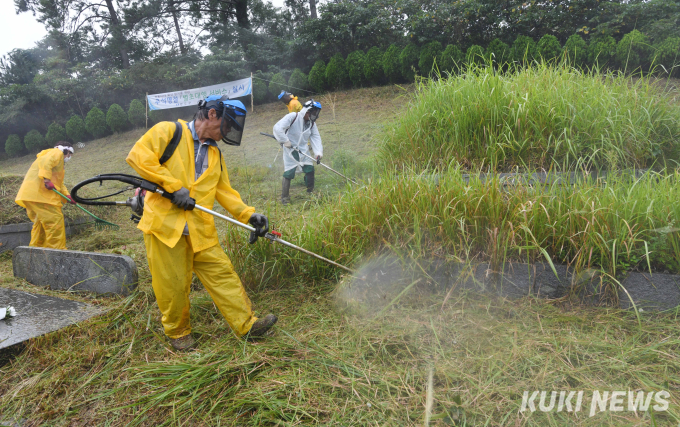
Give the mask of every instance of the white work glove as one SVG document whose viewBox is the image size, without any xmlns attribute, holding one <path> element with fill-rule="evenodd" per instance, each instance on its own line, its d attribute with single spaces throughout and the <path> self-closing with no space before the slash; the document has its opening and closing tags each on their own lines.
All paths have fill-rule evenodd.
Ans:
<svg viewBox="0 0 680 427">
<path fill-rule="evenodd" d="M 286 141 L 285 143 L 281 143 L 280 142 L 281 146 L 291 149 L 292 147 L 292 145 L 290 141 Z"/>
</svg>

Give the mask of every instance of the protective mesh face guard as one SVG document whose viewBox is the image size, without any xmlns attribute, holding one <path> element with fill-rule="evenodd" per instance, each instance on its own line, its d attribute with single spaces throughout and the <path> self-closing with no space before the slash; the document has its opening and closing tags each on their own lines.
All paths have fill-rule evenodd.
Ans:
<svg viewBox="0 0 680 427">
<path fill-rule="evenodd" d="M 322 108 L 321 103 L 312 99 L 311 99 L 305 103 L 303 107 L 308 108 L 309 116 L 310 121 L 315 122 L 316 119 L 318 119 L 320 112 Z"/>
<path fill-rule="evenodd" d="M 231 100 L 226 96 L 222 96 L 212 95 L 198 102 L 198 109 L 215 109 L 222 112 L 221 117 L 220 129 L 222 136 L 222 142 L 228 145 L 236 146 L 240 146 L 245 122 L 246 112 L 245 106 L 239 101 Z"/>
<path fill-rule="evenodd" d="M 315 122 L 317 118 L 318 118 L 320 113 L 320 109 L 312 108 L 309 110 L 310 116 L 309 115 L 310 121 Z"/>
<path fill-rule="evenodd" d="M 240 146 L 245 122 L 246 114 L 246 110 L 232 105 L 224 105 L 224 108 L 222 116 L 222 120 L 220 129 L 223 137 L 222 140 L 225 144 L 235 146 Z"/>
</svg>

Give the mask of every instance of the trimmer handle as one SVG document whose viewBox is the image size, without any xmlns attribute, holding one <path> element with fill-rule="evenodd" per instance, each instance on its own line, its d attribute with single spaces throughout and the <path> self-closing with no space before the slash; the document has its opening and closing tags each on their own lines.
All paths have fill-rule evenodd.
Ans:
<svg viewBox="0 0 680 427">
<path fill-rule="evenodd" d="M 168 192 L 157 187 L 156 192 L 162 195 L 162 197 L 166 198 L 172 201 L 174 193 Z M 191 201 L 189 205 L 185 210 L 192 210 L 194 209 L 196 204 L 195 199 L 191 198 Z"/>
</svg>

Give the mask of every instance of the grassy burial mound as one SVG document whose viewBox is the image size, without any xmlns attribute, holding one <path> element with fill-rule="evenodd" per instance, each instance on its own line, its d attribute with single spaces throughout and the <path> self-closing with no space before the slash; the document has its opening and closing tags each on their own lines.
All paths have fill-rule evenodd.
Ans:
<svg viewBox="0 0 680 427">
<path fill-rule="evenodd" d="M 387 248 L 409 259 L 489 262 L 497 272 L 508 261 L 546 261 L 571 265 L 577 269 L 596 268 L 612 276 L 632 270 L 680 273 L 680 234 L 677 225 L 680 215 L 680 174 L 649 173 L 641 178 L 621 177 L 602 184 L 586 180 L 576 188 L 559 184 L 539 186 L 517 185 L 508 191 L 495 179 L 484 183 L 475 179 L 465 183 L 459 168 L 446 171 L 436 179 L 429 175 L 406 179 L 399 174 L 386 175 L 365 187 L 333 198 L 310 213 L 303 229 L 295 224 L 281 224 L 281 229 L 290 240 L 341 263 L 357 265 L 361 255 L 370 256 Z M 228 232 L 229 247 L 248 252 L 232 256 L 250 274 L 252 283 L 283 283 L 290 275 L 303 276 L 311 281 L 335 276 L 338 272 L 335 268 L 317 262 L 299 253 L 288 251 L 282 256 L 281 249 L 267 245 L 249 246 L 241 232 Z"/>
<path fill-rule="evenodd" d="M 573 68 L 538 65 L 513 72 L 499 73 L 490 68 L 471 68 L 466 73 L 435 81 L 422 81 L 418 86 L 416 95 L 385 137 L 380 157 L 388 165 L 443 168 L 458 163 L 469 169 L 489 168 L 499 171 L 509 171 L 515 169 L 569 169 L 577 167 L 612 169 L 628 167 L 645 167 L 679 159 L 680 109 L 664 90 L 664 85 L 647 78 L 633 79 L 620 74 L 579 71 Z"/>
<path fill-rule="evenodd" d="M 465 168 L 513 169 L 517 165 L 526 170 L 577 168 L 611 169 L 672 164 L 678 153 L 680 109 L 656 82 L 609 74 L 585 73 L 565 67 L 537 67 L 499 75 L 488 69 L 471 69 L 467 74 L 443 80 L 422 82 L 408 106 L 386 131 L 377 156 L 387 166 L 363 188 L 330 197 L 309 212 L 301 229 L 296 222 L 278 224 L 291 240 L 339 262 L 359 266 L 363 260 L 387 249 L 409 259 L 490 262 L 495 270 L 508 261 L 545 261 L 570 265 L 577 270 L 596 268 L 612 278 L 633 270 L 680 273 L 680 233 L 678 229 L 680 189 L 679 174 L 669 168 L 637 178 L 621 176 L 610 178 L 605 184 L 588 178 L 576 184 L 521 184 L 503 188 L 496 179 L 485 183 L 474 178 L 467 182 L 462 177 Z M 231 247 L 247 252 L 247 256 L 234 255 L 253 283 L 283 283 L 290 273 L 313 280 L 337 277 L 337 270 L 287 250 L 282 258 L 281 249 L 264 246 L 248 247 L 240 233 L 228 233 Z"/>
</svg>

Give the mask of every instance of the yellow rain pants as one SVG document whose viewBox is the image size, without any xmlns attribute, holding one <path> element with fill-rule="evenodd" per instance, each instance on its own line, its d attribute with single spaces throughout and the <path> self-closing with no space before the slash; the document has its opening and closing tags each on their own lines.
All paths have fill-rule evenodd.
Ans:
<svg viewBox="0 0 680 427">
<path fill-rule="evenodd" d="M 57 206 L 44 203 L 28 202 L 24 202 L 29 219 L 34 223 L 31 232 L 31 240 L 29 246 L 36 247 L 40 247 L 66 250 L 66 236 L 65 231 L 64 218 L 61 210 L 61 206 Z"/>
<path fill-rule="evenodd" d="M 189 296 L 193 270 L 201 281 L 231 328 L 239 336 L 246 335 L 257 319 L 253 314 L 250 301 L 243 286 L 228 257 L 219 244 L 195 253 L 189 236 L 182 236 L 174 247 L 169 247 L 152 234 L 145 234 L 144 237 L 152 280 L 152 285 L 162 316 L 162 323 L 166 334 L 169 338 L 176 339 L 191 333 L 189 313 L 190 305 Z"/>
<path fill-rule="evenodd" d="M 303 108 L 302 104 L 298 101 L 298 97 L 293 97 L 291 101 L 287 104 L 287 107 L 289 111 L 289 113 L 296 112 L 300 112 Z"/>
</svg>

